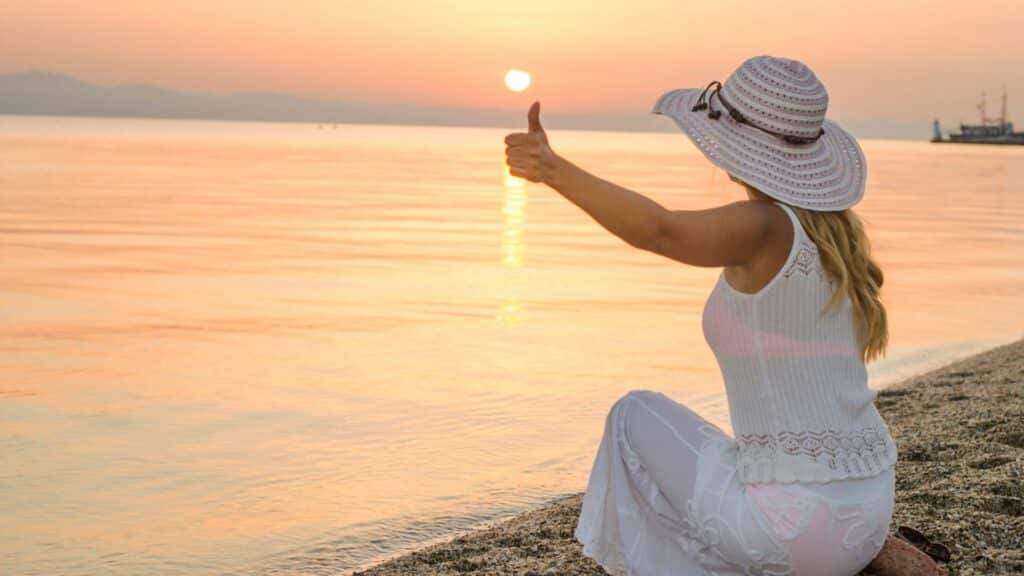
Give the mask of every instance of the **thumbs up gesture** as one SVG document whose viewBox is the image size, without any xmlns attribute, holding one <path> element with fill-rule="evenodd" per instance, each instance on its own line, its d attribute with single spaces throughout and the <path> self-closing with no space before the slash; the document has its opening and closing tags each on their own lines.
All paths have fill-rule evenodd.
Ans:
<svg viewBox="0 0 1024 576">
<path fill-rule="evenodd" d="M 539 117 L 540 109 L 540 102 L 534 102 L 528 111 L 528 132 L 511 133 L 505 137 L 506 151 L 506 162 L 509 167 L 511 176 L 521 177 L 534 182 L 542 182 L 550 185 L 554 180 L 557 156 L 549 146 L 546 133 L 541 125 Z"/>
</svg>

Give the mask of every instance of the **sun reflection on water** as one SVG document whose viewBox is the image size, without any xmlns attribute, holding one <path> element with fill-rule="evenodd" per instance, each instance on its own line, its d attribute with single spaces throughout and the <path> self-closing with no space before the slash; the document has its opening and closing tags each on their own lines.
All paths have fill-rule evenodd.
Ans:
<svg viewBox="0 0 1024 576">
<path fill-rule="evenodd" d="M 518 268 L 522 266 L 525 246 L 522 236 L 522 229 L 525 219 L 526 193 L 523 180 L 510 175 L 507 165 L 505 171 L 505 201 L 502 211 L 504 218 L 503 241 L 503 250 L 504 254 L 503 265 L 510 268 Z"/>
<path fill-rule="evenodd" d="M 502 212 L 504 219 L 502 238 L 503 257 L 502 262 L 503 267 L 511 272 L 522 267 L 525 253 L 525 242 L 523 236 L 523 225 L 525 221 L 525 210 L 527 197 L 524 180 L 510 175 L 508 166 L 506 164 L 504 183 L 505 197 Z M 508 324 L 516 324 L 522 321 L 523 307 L 520 298 L 516 295 L 504 294 L 495 317 L 502 322 Z M 506 291 L 514 289 L 514 283 L 510 280 L 505 286 Z"/>
<path fill-rule="evenodd" d="M 500 303 L 498 312 L 495 317 L 502 322 L 506 324 L 517 324 L 523 321 L 522 308 L 522 303 L 518 298 L 506 296 Z"/>
</svg>

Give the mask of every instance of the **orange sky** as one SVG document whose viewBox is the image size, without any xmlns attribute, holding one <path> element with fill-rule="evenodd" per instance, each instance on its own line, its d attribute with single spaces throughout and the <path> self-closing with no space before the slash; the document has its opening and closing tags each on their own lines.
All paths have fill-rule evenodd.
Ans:
<svg viewBox="0 0 1024 576">
<path fill-rule="evenodd" d="M 702 85 L 725 76 L 746 57 L 762 53 L 801 59 L 817 72 L 832 94 L 831 115 L 908 121 L 936 117 L 951 121 L 977 119 L 975 105 L 983 88 L 989 91 L 992 112 L 1002 83 L 1010 90 L 1011 117 L 1024 127 L 1024 9 L 1020 0 L 933 1 L 887 0 L 788 2 L 724 0 L 620 1 L 594 0 L 360 1 L 299 0 L 268 2 L 233 0 L 104 0 L 95 3 L 61 0 L 0 0 L 0 73 L 42 68 L 105 84 L 140 82 L 193 91 L 227 92 L 262 90 L 350 100 L 512 108 L 538 97 L 551 112 L 647 112 L 660 92 L 673 87 Z M 500 79 L 510 66 L 531 71 L 535 86 L 521 96 L 506 92 Z"/>
</svg>

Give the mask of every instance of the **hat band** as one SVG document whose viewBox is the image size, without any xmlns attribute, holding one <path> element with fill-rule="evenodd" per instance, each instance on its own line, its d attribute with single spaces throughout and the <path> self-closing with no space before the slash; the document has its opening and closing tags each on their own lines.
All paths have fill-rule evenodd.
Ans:
<svg viewBox="0 0 1024 576">
<path fill-rule="evenodd" d="M 690 110 L 696 112 L 707 109 L 709 118 L 716 120 L 721 116 L 721 110 L 714 110 L 711 106 L 711 99 L 717 95 L 719 101 L 728 112 L 731 118 L 737 122 L 751 126 L 766 133 L 777 137 L 790 144 L 809 144 L 818 140 L 825 132 L 824 128 L 820 128 L 818 134 L 813 137 L 804 137 L 772 131 L 755 124 L 748 119 L 737 109 L 729 104 L 723 97 L 721 93 L 722 84 L 718 81 L 712 81 L 701 93 L 696 104 Z M 708 90 L 715 86 L 714 90 L 706 97 Z"/>
</svg>

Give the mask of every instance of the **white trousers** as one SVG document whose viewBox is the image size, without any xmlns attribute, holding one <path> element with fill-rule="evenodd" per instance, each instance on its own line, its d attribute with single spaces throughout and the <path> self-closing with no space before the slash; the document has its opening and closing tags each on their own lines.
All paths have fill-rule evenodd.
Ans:
<svg viewBox="0 0 1024 576">
<path fill-rule="evenodd" d="M 734 439 L 693 411 L 658 392 L 632 391 L 616 402 L 607 416 L 604 433 L 593 465 L 575 535 L 587 554 L 614 576 L 737 575 L 854 576 L 875 557 L 885 543 L 892 515 L 895 486 L 894 467 L 872 477 L 820 483 L 741 483 L 736 473 L 737 446 Z"/>
</svg>

